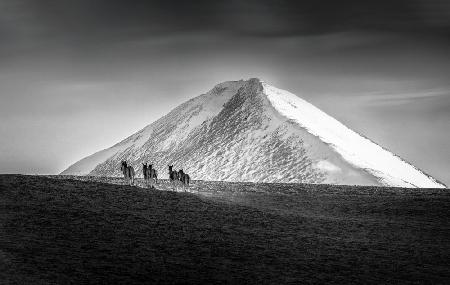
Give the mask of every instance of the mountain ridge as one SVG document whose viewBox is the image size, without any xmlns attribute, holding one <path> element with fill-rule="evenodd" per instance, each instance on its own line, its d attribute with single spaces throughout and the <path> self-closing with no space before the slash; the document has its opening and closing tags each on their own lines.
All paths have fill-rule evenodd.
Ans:
<svg viewBox="0 0 450 285">
<path fill-rule="evenodd" d="M 445 187 L 444 185 L 419 169 L 366 138 L 358 134 L 296 95 L 272 86 L 256 78 L 246 80 L 228 81 L 217 84 L 208 92 L 184 102 L 164 116 L 113 146 L 85 158 L 70 166 L 61 174 L 112 176 L 120 175 L 117 165 L 122 160 L 127 160 L 139 170 L 142 162 L 152 162 L 163 177 L 167 175 L 166 170 L 168 164 L 174 164 L 176 169 L 181 168 L 192 174 L 193 179 L 237 181 L 272 182 L 294 182 L 412 187 Z"/>
</svg>

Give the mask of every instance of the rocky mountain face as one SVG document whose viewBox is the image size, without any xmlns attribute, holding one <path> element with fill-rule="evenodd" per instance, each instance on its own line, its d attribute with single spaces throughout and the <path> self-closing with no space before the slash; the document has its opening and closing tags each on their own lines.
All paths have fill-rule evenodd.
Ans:
<svg viewBox="0 0 450 285">
<path fill-rule="evenodd" d="M 206 180 L 272 182 L 291 182 L 395 186 L 412 187 L 445 187 L 441 183 L 376 144 L 354 132 L 307 102 L 288 92 L 269 85 L 258 79 L 252 79 L 245 81 L 230 81 L 218 84 L 208 92 L 182 104 L 163 117 L 131 136 L 111 147 L 83 159 L 69 167 L 62 174 L 79 175 L 120 176 L 120 162 L 125 159 L 133 166 L 138 174 L 142 175 L 142 163 L 149 162 L 158 170 L 160 177 L 168 177 L 167 164 L 173 164 L 175 169 L 183 169 L 195 180 Z"/>
</svg>

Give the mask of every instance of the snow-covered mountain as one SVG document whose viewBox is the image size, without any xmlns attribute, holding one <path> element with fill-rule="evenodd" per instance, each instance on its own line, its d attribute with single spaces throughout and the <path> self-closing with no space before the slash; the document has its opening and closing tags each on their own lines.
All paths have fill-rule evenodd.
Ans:
<svg viewBox="0 0 450 285">
<path fill-rule="evenodd" d="M 167 164 L 173 164 L 176 169 L 183 168 L 193 179 L 212 180 L 269 182 L 294 182 L 363 185 L 377 185 L 411 187 L 446 187 L 433 178 L 370 140 L 358 134 L 296 95 L 272 86 L 258 79 L 252 79 L 245 81 L 230 81 L 218 84 L 212 90 L 182 104 L 163 117 L 131 136 L 109 148 L 98 152 L 79 161 L 68 168 L 61 174 L 80 175 L 119 176 L 120 160 L 126 160 L 133 165 L 140 176 L 143 162 L 151 162 L 162 177 L 167 177 Z"/>
</svg>

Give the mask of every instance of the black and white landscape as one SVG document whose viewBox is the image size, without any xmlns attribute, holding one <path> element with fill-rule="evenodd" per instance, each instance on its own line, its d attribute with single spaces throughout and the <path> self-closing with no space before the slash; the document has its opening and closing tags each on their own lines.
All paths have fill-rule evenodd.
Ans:
<svg viewBox="0 0 450 285">
<path fill-rule="evenodd" d="M 437 0 L 369 0 L 365 1 L 299 0 L 179 0 L 0 0 L 0 284 L 450 284 L 450 10 L 450 2 Z"/>
</svg>

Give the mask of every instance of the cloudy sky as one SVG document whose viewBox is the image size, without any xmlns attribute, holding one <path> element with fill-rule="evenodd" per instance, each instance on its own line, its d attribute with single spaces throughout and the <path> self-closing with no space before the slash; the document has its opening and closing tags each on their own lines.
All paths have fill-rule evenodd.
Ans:
<svg viewBox="0 0 450 285">
<path fill-rule="evenodd" d="M 450 180 L 450 2 L 445 0 L 315 1 L 270 0 L 186 1 L 47 0 L 0 0 L 0 173 L 58 173 L 77 160 L 98 150 L 108 147 L 157 119 L 185 100 L 206 92 L 219 82 L 257 77 L 271 84 L 299 95 L 354 129 L 394 152 L 448 185 Z"/>
</svg>

